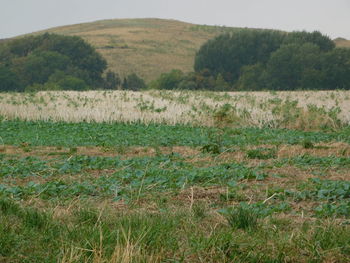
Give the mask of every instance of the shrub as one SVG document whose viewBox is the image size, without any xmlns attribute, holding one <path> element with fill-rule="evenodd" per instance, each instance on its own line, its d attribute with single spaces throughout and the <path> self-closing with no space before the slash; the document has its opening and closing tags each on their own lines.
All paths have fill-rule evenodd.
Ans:
<svg viewBox="0 0 350 263">
<path fill-rule="evenodd" d="M 88 87 L 84 80 L 77 78 L 73 76 L 66 76 L 57 83 L 59 87 L 63 90 L 71 90 L 80 91 L 87 90 L 88 88 Z"/>
<path fill-rule="evenodd" d="M 125 78 L 122 85 L 123 90 L 128 90 L 137 91 L 142 90 L 147 88 L 147 86 L 144 81 L 144 80 L 134 73 L 132 73 Z"/>
<path fill-rule="evenodd" d="M 183 79 L 184 75 L 182 71 L 174 69 L 168 73 L 163 73 L 156 81 L 152 83 L 151 87 L 155 89 L 160 89 L 169 90 L 178 89 L 179 87 L 179 85 Z"/>
</svg>

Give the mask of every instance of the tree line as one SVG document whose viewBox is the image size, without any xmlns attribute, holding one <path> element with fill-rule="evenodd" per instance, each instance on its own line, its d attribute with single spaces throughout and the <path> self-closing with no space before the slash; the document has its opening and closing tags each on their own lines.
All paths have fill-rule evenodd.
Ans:
<svg viewBox="0 0 350 263">
<path fill-rule="evenodd" d="M 176 70 L 161 74 L 159 78 L 150 83 L 149 87 L 156 89 L 178 89 L 228 91 L 241 90 L 317 90 L 350 89 L 350 49 L 344 48 L 336 48 L 334 42 L 328 37 L 317 31 L 313 32 L 293 32 L 289 33 L 270 30 L 245 30 L 223 34 L 204 43 L 196 53 L 193 72 L 186 73 Z M 46 33 L 42 35 L 24 37 L 0 43 L 0 91 L 74 90 L 103 89 L 112 89 L 139 90 L 148 88 L 140 77 L 133 73 L 121 79 L 118 74 L 107 70 L 107 62 L 92 46 L 79 37 L 75 36 L 66 36 Z"/>
<path fill-rule="evenodd" d="M 235 33 L 221 35 L 203 44 L 195 56 L 194 71 L 186 74 L 180 71 L 176 70 L 161 75 L 151 86 L 160 89 L 186 89 L 225 90 L 317 90 L 350 89 L 350 49 L 344 48 L 336 48 L 334 42 L 328 37 L 317 31 L 313 32 L 293 32 L 289 33 L 267 30 L 243 30 Z"/>
<path fill-rule="evenodd" d="M 79 37 L 75 36 L 66 36 L 46 33 L 42 35 L 25 37 L 3 42 L 0 45 L 0 91 L 27 91 L 50 90 L 77 90 L 100 89 L 115 89 L 122 86 L 125 89 L 136 90 L 144 88 L 146 86 L 143 80 L 135 74 L 131 74 L 125 77 L 122 81 L 118 74 L 110 71 L 106 72 L 107 66 L 106 60 L 89 44 Z"/>
</svg>

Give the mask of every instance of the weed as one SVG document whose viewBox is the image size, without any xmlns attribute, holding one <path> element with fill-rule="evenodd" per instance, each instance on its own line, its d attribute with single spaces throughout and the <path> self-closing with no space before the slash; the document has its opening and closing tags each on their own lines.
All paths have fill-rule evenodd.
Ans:
<svg viewBox="0 0 350 263">
<path fill-rule="evenodd" d="M 257 228 L 258 224 L 258 216 L 255 210 L 254 210 L 248 206 L 238 206 L 230 211 L 227 215 L 226 213 L 226 218 L 230 226 L 234 228 L 242 229 L 247 230 L 251 230 Z"/>
<path fill-rule="evenodd" d="M 127 147 L 124 145 L 119 145 L 115 146 L 115 149 L 118 154 L 125 154 L 126 152 Z"/>
<path fill-rule="evenodd" d="M 311 149 L 315 147 L 313 143 L 309 140 L 303 140 L 301 144 L 303 147 L 303 148 L 307 149 Z"/>
<path fill-rule="evenodd" d="M 201 150 L 203 153 L 220 154 L 223 150 L 223 148 L 222 133 L 219 132 L 217 133 L 210 132 L 208 136 L 209 142 L 203 146 L 202 146 Z"/>
<path fill-rule="evenodd" d="M 269 159 L 276 158 L 277 153 L 276 149 L 272 148 L 255 148 L 257 149 L 252 149 L 247 151 L 247 157 L 251 159 L 260 159 L 265 160 Z"/>
<path fill-rule="evenodd" d="M 70 147 L 69 150 L 69 154 L 76 154 L 78 150 L 78 148 L 76 147 Z"/>
<path fill-rule="evenodd" d="M 198 219 L 204 219 L 207 215 L 207 206 L 202 202 L 196 202 L 192 207 L 192 211 L 195 218 Z"/>
<path fill-rule="evenodd" d="M 239 202 L 248 201 L 246 196 L 238 191 L 237 189 L 227 189 L 226 193 L 224 193 L 220 194 L 220 200 L 226 202 L 231 201 L 235 201 Z"/>
</svg>

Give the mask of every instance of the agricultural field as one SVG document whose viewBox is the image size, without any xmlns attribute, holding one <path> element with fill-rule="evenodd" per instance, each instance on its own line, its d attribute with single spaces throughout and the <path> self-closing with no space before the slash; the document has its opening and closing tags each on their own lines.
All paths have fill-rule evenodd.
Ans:
<svg viewBox="0 0 350 263">
<path fill-rule="evenodd" d="M 138 122 L 147 124 L 154 123 L 172 125 L 209 126 L 289 128 L 303 130 L 337 129 L 350 124 L 350 91 L 300 91 L 278 92 L 222 92 L 200 91 L 181 91 L 151 90 L 142 92 L 120 91 L 88 91 L 84 92 L 70 91 L 46 91 L 34 93 L 0 93 L 0 116 L 6 119 L 37 120 L 60 122 L 102 122 L 111 123 L 115 122 L 130 123 Z"/>
<path fill-rule="evenodd" d="M 350 262 L 350 160 L 349 91 L 319 92 L 281 92 L 233 93 L 149 91 L 145 92 L 103 91 L 76 92 L 0 93 L 0 262 L 242 262 Z"/>
</svg>

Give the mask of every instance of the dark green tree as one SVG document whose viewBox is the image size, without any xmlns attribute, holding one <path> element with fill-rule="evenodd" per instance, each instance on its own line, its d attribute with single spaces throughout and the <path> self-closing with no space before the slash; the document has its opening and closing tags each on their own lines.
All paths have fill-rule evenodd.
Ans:
<svg viewBox="0 0 350 263">
<path fill-rule="evenodd" d="M 325 54 L 322 58 L 322 68 L 324 75 L 323 82 L 327 90 L 328 89 L 345 89 L 350 90 L 350 49 L 346 48 L 337 48 Z"/>
<path fill-rule="evenodd" d="M 48 36 L 50 34 L 45 34 L 45 35 L 34 36 L 29 36 L 22 38 L 17 38 L 6 43 L 5 44 L 7 48 L 9 53 L 16 57 L 24 57 L 38 48 L 42 42 L 44 36 Z"/>
<path fill-rule="evenodd" d="M 0 64 L 0 91 L 22 91 L 25 89 L 24 88 L 21 84 L 18 79 L 18 76 L 7 67 Z"/>
<path fill-rule="evenodd" d="M 335 48 L 335 43 L 327 36 L 322 34 L 318 31 L 311 32 L 301 31 L 295 31 L 297 32 L 292 32 L 287 34 L 283 42 L 285 44 L 297 44 L 301 45 L 307 43 L 311 43 L 318 46 L 320 50 L 325 52 L 331 50 Z"/>
<path fill-rule="evenodd" d="M 282 47 L 272 54 L 266 69 L 269 88 L 276 90 L 291 90 L 304 88 L 307 89 L 318 89 L 320 80 L 318 78 L 322 75 L 322 71 L 320 58 L 322 54 L 319 47 L 310 43 L 306 43 L 302 45 L 294 44 L 283 45 Z M 312 86 L 305 87 L 305 82 Z"/>
<path fill-rule="evenodd" d="M 194 68 L 197 73 L 205 69 L 208 69 L 211 75 L 215 77 L 221 73 L 225 80 L 234 84 L 239 78 L 241 69 L 243 66 L 256 64 L 257 62 L 265 63 L 269 60 L 270 54 L 278 49 L 283 41 L 284 35 L 281 33 L 276 31 L 260 30 L 243 30 L 237 33 L 221 35 L 205 43 L 196 54 Z"/>
<path fill-rule="evenodd" d="M 242 69 L 240 79 L 238 80 L 237 87 L 238 90 L 262 90 L 267 88 L 266 83 L 266 74 L 265 67 L 266 66 L 261 63 L 257 63 L 257 64 L 245 66 Z"/>
<path fill-rule="evenodd" d="M 102 84 L 102 73 L 106 68 L 107 64 L 100 54 L 95 51 L 95 49 L 81 38 L 76 36 L 65 36 L 53 34 L 46 34 L 42 36 L 42 42 L 39 48 L 45 50 L 54 51 L 67 56 L 71 59 L 73 66 L 82 70 L 88 73 L 88 78 L 84 79 L 89 85 L 94 86 Z"/>
<path fill-rule="evenodd" d="M 168 73 L 162 73 L 158 79 L 151 84 L 152 88 L 156 89 L 160 89 L 169 90 L 178 89 L 178 87 L 180 83 L 183 79 L 184 77 L 184 73 L 180 70 L 173 70 Z"/>
<path fill-rule="evenodd" d="M 48 81 L 45 85 L 44 87 L 47 89 L 51 89 L 53 88 L 61 90 L 70 90 L 81 91 L 88 90 L 88 86 L 83 79 L 78 78 L 74 76 L 68 75 L 65 72 L 58 70 L 53 74 L 51 75 Z"/>
<path fill-rule="evenodd" d="M 34 84 L 44 84 L 56 70 L 63 71 L 67 76 L 71 76 L 84 81 L 91 88 L 103 87 L 103 81 L 102 74 L 106 68 L 106 62 L 98 52 L 89 44 L 79 37 L 73 36 L 66 36 L 46 33 L 42 35 L 26 37 L 4 42 L 0 44 L 0 62 L 4 64 L 17 74 L 19 78 L 25 86 L 31 86 Z"/>
<path fill-rule="evenodd" d="M 61 54 L 57 52 L 47 51 L 35 51 L 27 56 L 18 58 L 13 60 L 13 69 L 21 79 L 24 86 L 29 86 L 35 83 L 42 84 L 48 81 L 49 77 L 57 70 L 65 70 L 70 63 L 70 59 L 68 57 Z"/>
</svg>

